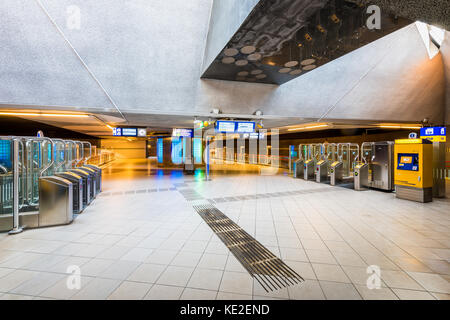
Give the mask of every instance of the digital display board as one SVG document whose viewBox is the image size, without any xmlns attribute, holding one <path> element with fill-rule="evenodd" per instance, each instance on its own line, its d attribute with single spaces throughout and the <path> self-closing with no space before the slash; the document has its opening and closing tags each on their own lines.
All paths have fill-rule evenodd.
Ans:
<svg viewBox="0 0 450 320">
<path fill-rule="evenodd" d="M 175 128 L 174 128 L 172 132 L 172 137 L 192 137 L 193 135 L 193 129 Z"/>
<path fill-rule="evenodd" d="M 255 130 L 255 122 L 236 122 L 236 131 L 239 133 L 253 133 Z"/>
<path fill-rule="evenodd" d="M 419 170 L 419 156 L 418 154 L 406 153 L 399 153 L 398 156 L 398 163 L 397 168 L 398 170 L 417 171 Z"/>
<path fill-rule="evenodd" d="M 137 128 L 122 128 L 122 136 L 131 137 L 136 137 L 137 135 Z"/>
<path fill-rule="evenodd" d="M 427 139 L 432 141 L 435 142 L 446 142 L 446 128 L 444 127 L 426 127 L 420 129 L 420 134 L 421 138 Z"/>
<path fill-rule="evenodd" d="M 147 132 L 145 128 L 113 128 L 113 136 L 133 137 L 146 137 Z"/>
<path fill-rule="evenodd" d="M 235 132 L 236 124 L 234 121 L 217 121 L 216 124 L 216 131 L 224 133 L 233 133 Z"/>
</svg>

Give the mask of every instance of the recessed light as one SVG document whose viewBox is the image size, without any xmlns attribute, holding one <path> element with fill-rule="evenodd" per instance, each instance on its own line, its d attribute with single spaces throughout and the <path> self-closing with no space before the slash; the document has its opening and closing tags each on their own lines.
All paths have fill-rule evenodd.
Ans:
<svg viewBox="0 0 450 320">
<path fill-rule="evenodd" d="M 246 60 L 238 60 L 234 63 L 238 66 L 244 66 L 248 64 L 248 61 Z"/>
<path fill-rule="evenodd" d="M 232 56 L 236 56 L 234 55 L 238 54 L 239 51 L 237 49 L 233 48 L 227 48 L 229 49 L 225 49 L 224 52 L 225 55 L 230 57 Z"/>
<path fill-rule="evenodd" d="M 249 54 L 253 53 L 256 49 L 254 46 L 243 46 L 245 47 L 241 48 L 241 53 L 245 54 Z"/>
<path fill-rule="evenodd" d="M 315 62 L 315 59 L 306 59 L 302 61 L 301 64 L 302 65 L 304 66 L 312 64 Z"/>
<path fill-rule="evenodd" d="M 298 61 L 290 61 L 284 64 L 284 66 L 288 68 L 290 68 L 294 67 L 298 65 Z"/>
<path fill-rule="evenodd" d="M 291 75 L 297 75 L 303 72 L 302 71 L 301 69 L 297 69 L 290 72 Z"/>
<path fill-rule="evenodd" d="M 291 71 L 291 68 L 283 68 L 278 71 L 280 73 L 287 73 Z"/>
<path fill-rule="evenodd" d="M 263 73 L 263 71 L 259 69 L 254 69 L 256 70 L 252 70 L 251 73 L 253 75 L 257 75 Z"/>
<path fill-rule="evenodd" d="M 246 58 L 251 61 L 256 61 L 260 59 L 261 59 L 262 55 L 259 53 L 254 53 L 252 54 L 251 54 Z"/>
<path fill-rule="evenodd" d="M 238 72 L 237 75 L 243 77 L 247 76 L 248 74 L 249 76 L 249 72 L 247 71 L 240 71 L 242 72 Z"/>
<path fill-rule="evenodd" d="M 316 68 L 316 65 L 308 65 L 304 67 L 303 66 L 303 70 L 308 71 Z"/>
<path fill-rule="evenodd" d="M 227 64 L 231 64 L 235 62 L 235 59 L 232 57 L 225 57 L 222 59 L 222 63 Z"/>
<path fill-rule="evenodd" d="M 259 74 L 254 77 L 258 79 L 263 79 L 267 77 L 267 75 L 263 74 Z"/>
</svg>

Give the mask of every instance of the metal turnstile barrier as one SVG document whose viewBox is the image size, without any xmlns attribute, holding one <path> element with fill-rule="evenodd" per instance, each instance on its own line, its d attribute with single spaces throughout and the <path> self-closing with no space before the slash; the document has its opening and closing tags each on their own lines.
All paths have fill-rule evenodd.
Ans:
<svg viewBox="0 0 450 320">
<path fill-rule="evenodd" d="M 39 221 L 38 223 L 39 227 L 67 224 L 73 221 L 73 186 L 70 181 L 60 177 L 53 176 L 39 177 L 39 197 L 40 201 L 39 210 Z"/>
<path fill-rule="evenodd" d="M 304 162 L 304 179 L 307 180 L 312 180 L 314 179 L 315 171 L 315 160 L 311 159 L 309 159 Z"/>
<path fill-rule="evenodd" d="M 369 165 L 366 163 L 360 163 L 355 166 L 354 173 L 354 189 L 358 191 L 366 190 L 368 186 L 369 170 Z"/>
<path fill-rule="evenodd" d="M 332 163 L 330 167 L 330 185 L 337 185 L 341 183 L 343 179 L 343 163 L 340 161 L 336 161 Z"/>
<path fill-rule="evenodd" d="M 54 175 L 68 180 L 73 183 L 73 213 L 75 214 L 79 214 L 83 211 L 85 206 L 83 202 L 83 178 L 80 176 L 72 172 L 64 172 L 60 173 L 57 173 Z"/>
<path fill-rule="evenodd" d="M 299 159 L 294 162 L 294 178 L 304 178 L 304 163 L 303 159 Z"/>
<path fill-rule="evenodd" d="M 83 181 L 83 206 L 85 207 L 91 203 L 93 199 L 91 189 L 91 177 L 89 174 L 82 170 L 76 169 L 72 169 L 68 172 L 72 172 L 82 177 Z"/>
<path fill-rule="evenodd" d="M 329 169 L 329 164 L 328 160 L 321 160 L 317 162 L 315 167 L 316 182 L 318 182 L 320 183 L 328 181 L 329 179 L 328 173 Z"/>
</svg>

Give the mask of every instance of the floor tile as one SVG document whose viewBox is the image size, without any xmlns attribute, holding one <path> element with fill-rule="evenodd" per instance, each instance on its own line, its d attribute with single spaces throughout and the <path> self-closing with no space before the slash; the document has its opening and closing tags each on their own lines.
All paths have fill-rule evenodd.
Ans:
<svg viewBox="0 0 450 320">
<path fill-rule="evenodd" d="M 153 251 L 152 249 L 140 248 L 133 248 L 119 259 L 129 261 L 135 261 L 144 262 L 150 255 Z"/>
<path fill-rule="evenodd" d="M 314 264 L 313 262 L 312 266 L 316 275 L 318 280 L 331 281 L 349 283 L 351 282 L 346 275 L 340 266 L 335 265 L 321 264 Z"/>
<path fill-rule="evenodd" d="M 356 288 L 363 298 L 365 300 L 398 300 L 398 297 L 394 294 L 392 290 L 388 288 L 370 289 L 367 286 L 355 285 Z"/>
<path fill-rule="evenodd" d="M 187 285 L 188 288 L 204 289 L 216 291 L 218 290 L 223 276 L 223 271 L 219 270 L 196 268 L 193 273 Z"/>
<path fill-rule="evenodd" d="M 217 291 L 213 291 L 205 290 L 198 289 L 186 288 L 183 292 L 180 299 L 185 300 L 215 300 L 217 293 Z"/>
<path fill-rule="evenodd" d="M 182 287 L 186 286 L 195 268 L 189 267 L 169 266 L 157 280 L 157 284 L 169 285 Z"/>
<path fill-rule="evenodd" d="M 108 298 L 108 300 L 139 300 L 143 298 L 147 293 L 150 289 L 152 285 L 151 284 L 135 282 L 125 281 L 120 284 L 120 285 Z"/>
<path fill-rule="evenodd" d="M 169 286 L 156 284 L 152 286 L 152 287 L 147 294 L 144 299 L 147 300 L 178 300 L 180 297 L 184 289 L 184 287 Z"/>
<path fill-rule="evenodd" d="M 76 300 L 103 300 L 107 298 L 120 284 L 120 280 L 107 279 L 95 278 L 84 286 L 81 290 L 71 297 L 71 299 Z"/>
<path fill-rule="evenodd" d="M 162 274 L 166 267 L 162 265 L 152 264 L 141 264 L 128 278 L 127 280 L 132 281 L 144 282 L 151 283 L 155 283 L 158 278 Z"/>
<path fill-rule="evenodd" d="M 326 299 L 321 288 L 318 281 L 314 280 L 307 280 L 301 283 L 294 286 L 289 286 L 288 289 L 290 299 L 299 300 L 321 300 Z"/>
<path fill-rule="evenodd" d="M 245 294 L 249 295 L 252 294 L 253 280 L 251 276 L 247 273 L 225 271 L 221 282 L 219 291 L 226 292 L 236 293 L 241 294 Z"/>
<path fill-rule="evenodd" d="M 429 293 L 425 291 L 406 290 L 404 289 L 394 289 L 396 288 L 392 289 L 396 295 L 401 299 L 399 300 L 435 300 L 435 298 Z"/>
<path fill-rule="evenodd" d="M 427 273 L 413 272 L 408 272 L 409 275 L 427 290 L 432 292 L 450 294 L 450 283 L 440 275 Z"/>
<path fill-rule="evenodd" d="M 140 264 L 139 262 L 131 261 L 125 261 L 119 260 L 114 263 L 109 267 L 102 272 L 101 276 L 102 278 L 113 279 L 117 279 L 124 280 L 128 278 L 128 277 Z"/>
<path fill-rule="evenodd" d="M 173 260 L 178 253 L 178 251 L 163 250 L 157 249 L 151 253 L 145 261 L 145 263 L 149 263 L 167 265 Z"/>
<path fill-rule="evenodd" d="M 406 273 L 402 271 L 381 270 L 381 277 L 384 282 L 388 287 L 395 288 L 405 289 L 418 290 L 424 290 L 422 286 L 421 286 L 413 279 Z"/>
<path fill-rule="evenodd" d="M 224 270 L 227 260 L 228 257 L 224 255 L 220 255 L 205 253 L 201 258 L 198 264 L 199 269 L 200 268 L 206 268 L 211 269 Z"/>
<path fill-rule="evenodd" d="M 194 267 L 198 264 L 200 259 L 202 255 L 201 253 L 187 252 L 180 251 L 171 262 L 171 265 L 177 266 L 190 267 Z"/>
<path fill-rule="evenodd" d="M 58 282 L 41 293 L 40 294 L 41 297 L 56 299 L 62 300 L 71 298 L 71 297 L 79 292 L 85 287 L 86 287 L 88 283 L 94 279 L 93 277 L 89 277 L 81 276 L 80 281 L 80 288 L 78 289 L 74 287 L 68 287 L 67 283 L 68 279 L 67 276 L 58 281 Z"/>
<path fill-rule="evenodd" d="M 325 295 L 326 299 L 331 300 L 360 300 L 362 299 L 360 295 L 356 289 L 353 284 L 323 281 L 320 281 L 320 285 Z"/>
</svg>

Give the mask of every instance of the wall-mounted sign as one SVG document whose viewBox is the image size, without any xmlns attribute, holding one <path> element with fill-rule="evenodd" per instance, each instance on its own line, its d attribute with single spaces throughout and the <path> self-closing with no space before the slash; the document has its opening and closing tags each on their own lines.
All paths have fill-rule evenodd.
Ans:
<svg viewBox="0 0 450 320">
<path fill-rule="evenodd" d="M 236 123 L 233 121 L 217 121 L 216 124 L 216 130 L 217 132 L 226 133 L 234 133 L 235 131 Z"/>
<path fill-rule="evenodd" d="M 146 137 L 147 135 L 147 129 L 143 128 L 139 128 L 138 131 L 138 137 Z"/>
<path fill-rule="evenodd" d="M 193 135 L 193 129 L 175 128 L 174 128 L 172 133 L 172 137 L 192 137 Z"/>
<path fill-rule="evenodd" d="M 118 128 L 113 128 L 113 136 L 133 137 L 146 137 L 147 135 L 147 130 L 144 128 L 122 128 L 116 127 Z"/>
<path fill-rule="evenodd" d="M 434 142 L 446 142 L 446 128 L 444 127 L 426 127 L 420 129 L 420 137 Z"/>
<path fill-rule="evenodd" d="M 236 125 L 236 131 L 239 133 L 253 133 L 255 130 L 255 122 L 237 122 Z"/>
<path fill-rule="evenodd" d="M 409 139 L 416 139 L 417 137 L 417 133 L 413 132 L 411 133 L 409 133 Z"/>
<path fill-rule="evenodd" d="M 253 133 L 255 130 L 255 122 L 243 121 L 225 121 L 221 120 L 216 122 L 216 130 L 217 132 L 226 133 Z"/>
</svg>

